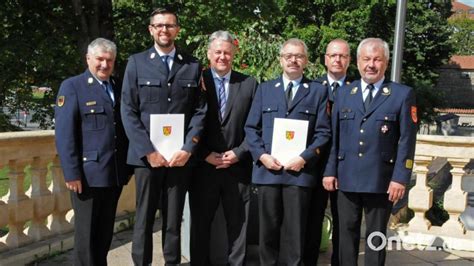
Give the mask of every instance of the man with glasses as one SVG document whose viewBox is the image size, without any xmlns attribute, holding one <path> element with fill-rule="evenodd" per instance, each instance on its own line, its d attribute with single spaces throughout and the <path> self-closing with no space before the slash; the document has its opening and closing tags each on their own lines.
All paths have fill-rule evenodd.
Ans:
<svg viewBox="0 0 474 266">
<path fill-rule="evenodd" d="M 252 182 L 258 186 L 259 223 L 259 253 L 261 265 L 301 265 L 303 255 L 308 213 L 312 190 L 317 182 L 317 175 L 321 170 L 316 167 L 322 149 L 330 139 L 330 124 L 326 108 L 327 102 L 327 91 L 325 87 L 304 77 L 303 73 L 308 61 L 307 54 L 307 48 L 304 42 L 298 39 L 289 39 L 280 47 L 280 64 L 283 70 L 283 75 L 276 79 L 262 83 L 257 90 L 245 127 L 246 137 L 249 148 L 254 161 L 252 177 Z M 308 121 L 307 136 L 305 143 L 305 149 L 298 155 L 283 164 L 271 155 L 272 140 L 275 118 L 282 118 Z"/>
<path fill-rule="evenodd" d="M 308 229 L 308 233 L 306 237 L 305 258 L 305 265 L 316 265 L 318 260 L 322 234 L 322 227 L 328 200 L 330 198 L 330 203 L 332 219 L 332 248 L 331 265 L 335 266 L 339 265 L 338 260 L 339 231 L 338 226 L 337 201 L 337 191 L 329 192 L 323 188 L 322 181 L 319 181 L 313 191 L 311 209 L 309 213 L 308 222 L 311 226 Z M 326 87 L 328 92 L 329 112 L 331 114 L 331 109 L 334 103 L 337 90 L 346 85 L 350 84 L 346 76 L 350 61 L 350 48 L 348 43 L 342 39 L 333 39 L 327 46 L 325 56 L 325 65 L 327 70 L 326 74 L 315 80 L 319 83 Z M 323 152 L 322 160 L 319 162 L 323 171 L 329 154 L 329 146 Z M 324 172 L 320 172 L 321 177 Z"/>
<path fill-rule="evenodd" d="M 127 162 L 135 167 L 136 195 L 137 199 L 135 224 L 133 233 L 132 256 L 135 265 L 149 265 L 152 261 L 152 234 L 156 211 L 161 201 L 162 216 L 162 233 L 163 253 L 166 265 L 178 265 L 181 259 L 180 244 L 181 223 L 186 193 L 189 185 L 193 159 L 190 155 L 195 152 L 201 137 L 205 112 L 205 104 L 199 84 L 201 70 L 201 66 L 195 58 L 183 53 L 180 49 L 175 47 L 174 41 L 180 30 L 177 15 L 171 11 L 159 8 L 152 12 L 148 29 L 154 40 L 154 46 L 148 50 L 131 56 L 128 62 L 124 77 L 122 105 L 121 111 L 125 129 L 130 141 Z M 168 160 L 155 148 L 150 140 L 150 118 L 151 114 L 184 114 L 184 129 L 185 137 L 183 147 Z"/>
<path fill-rule="evenodd" d="M 360 230 L 363 212 L 366 226 L 365 265 L 384 265 L 386 253 L 382 237 L 369 237 L 374 232 L 385 234 L 393 203 L 401 199 L 410 180 L 413 166 L 418 118 L 414 91 L 410 87 L 387 80 L 385 76 L 390 54 L 388 44 L 380 38 L 368 38 L 361 41 L 357 49 L 357 64 L 361 79 L 354 82 L 347 88 L 338 91 L 332 115 L 333 140 L 330 154 L 323 178 L 323 185 L 326 190 L 333 191 L 337 189 L 340 237 L 339 252 L 339 264 L 344 265 L 357 265 L 359 252 Z M 382 249 L 373 249 L 374 246 Z"/>
</svg>

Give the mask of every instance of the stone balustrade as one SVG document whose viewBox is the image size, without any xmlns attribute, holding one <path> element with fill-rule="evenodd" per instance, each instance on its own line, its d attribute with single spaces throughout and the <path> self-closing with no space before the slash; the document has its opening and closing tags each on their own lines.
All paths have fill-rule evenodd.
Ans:
<svg viewBox="0 0 474 266">
<path fill-rule="evenodd" d="M 9 185 L 9 192 L 0 199 L 0 228 L 8 227 L 8 233 L 0 239 L 0 252 L 9 250 L 73 231 L 73 212 L 71 208 L 69 191 L 66 189 L 58 156 L 55 148 L 54 131 L 44 131 L 18 132 L 0 133 L 0 169 L 8 168 L 7 172 Z M 132 180 L 124 189 L 121 196 L 117 212 L 117 217 L 135 211 L 135 194 L 134 181 Z M 25 189 L 25 176 L 31 180 L 30 185 Z M 48 179 L 52 181 L 48 187 Z"/>
<path fill-rule="evenodd" d="M 467 202 L 467 193 L 461 189 L 462 179 L 465 174 L 465 167 L 470 161 L 474 159 L 474 138 L 469 137 L 418 135 L 417 140 L 415 158 L 415 166 L 414 171 L 416 175 L 416 184 L 409 192 L 409 196 L 408 207 L 414 211 L 414 217 L 410 220 L 408 224 L 398 224 L 393 228 L 404 243 L 424 245 L 425 246 L 442 246 L 445 248 L 474 251 L 474 231 L 467 230 L 459 218 L 466 208 Z M 440 226 L 435 226 L 431 224 L 429 220 L 425 218 L 425 213 L 433 206 L 433 189 L 428 186 L 428 168 L 434 158 L 446 158 L 451 167 L 452 181 L 451 187 L 444 194 L 444 209 L 449 213 L 449 218 L 445 223 Z"/>
<path fill-rule="evenodd" d="M 13 249 L 72 232 L 73 215 L 69 194 L 65 186 L 58 156 L 55 147 L 53 131 L 0 133 L 0 169 L 7 167 L 8 171 L 9 192 L 0 199 L 0 228 L 8 227 L 8 233 L 0 239 L 0 255 Z M 444 245 L 450 248 L 468 250 L 474 250 L 474 232 L 465 229 L 464 225 L 460 222 L 459 217 L 466 207 L 467 197 L 466 192 L 462 190 L 461 185 L 465 165 L 474 158 L 474 138 L 464 137 L 418 135 L 415 160 L 416 185 L 410 190 L 408 207 L 414 211 L 414 217 L 406 224 L 397 224 L 393 227 L 402 240 L 407 243 L 427 245 L 440 245 L 436 241 L 442 240 Z M 425 218 L 425 214 L 433 204 L 433 191 L 427 184 L 428 167 L 436 157 L 444 157 L 451 164 L 452 184 L 450 189 L 444 194 L 444 208 L 449 214 L 449 220 L 441 226 L 434 226 Z M 135 207 L 135 191 L 133 178 L 122 193 L 117 212 L 118 216 L 133 212 Z M 25 178 L 31 179 L 31 185 L 25 188 Z"/>
</svg>

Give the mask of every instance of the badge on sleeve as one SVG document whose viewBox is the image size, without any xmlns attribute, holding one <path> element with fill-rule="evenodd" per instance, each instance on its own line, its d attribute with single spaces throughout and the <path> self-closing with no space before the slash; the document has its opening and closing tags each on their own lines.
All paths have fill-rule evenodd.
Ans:
<svg viewBox="0 0 474 266">
<path fill-rule="evenodd" d="M 414 123 L 417 123 L 418 120 L 417 115 L 417 107 L 415 106 L 411 106 L 411 116 Z"/>
<path fill-rule="evenodd" d="M 61 96 L 63 95 L 59 96 L 58 97 L 57 102 L 57 106 L 60 107 L 62 107 L 64 105 L 65 101 L 65 96 Z"/>
<path fill-rule="evenodd" d="M 408 169 L 412 169 L 413 167 L 413 160 L 409 159 L 408 160 L 407 158 L 405 167 Z"/>
</svg>

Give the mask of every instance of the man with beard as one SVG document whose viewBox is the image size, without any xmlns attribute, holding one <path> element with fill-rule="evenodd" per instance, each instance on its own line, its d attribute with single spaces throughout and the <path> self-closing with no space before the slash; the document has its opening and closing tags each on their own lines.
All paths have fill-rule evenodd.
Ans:
<svg viewBox="0 0 474 266">
<path fill-rule="evenodd" d="M 330 155 L 323 179 L 323 185 L 328 192 L 338 189 L 338 205 L 340 238 L 339 251 L 339 261 L 341 265 L 357 265 L 359 252 L 360 230 L 363 212 L 364 213 L 366 228 L 365 265 L 384 265 L 386 253 L 382 237 L 370 237 L 373 232 L 385 234 L 393 203 L 402 198 L 412 173 L 417 127 L 417 111 L 414 91 L 410 87 L 387 80 L 384 75 L 389 61 L 389 48 L 386 42 L 378 38 L 368 38 L 361 41 L 357 49 L 357 64 L 361 79 L 352 83 L 349 88 L 338 90 L 332 114 L 333 140 Z M 371 249 L 371 247 L 383 247 L 377 250 Z"/>
<path fill-rule="evenodd" d="M 122 104 L 121 112 L 126 132 L 130 141 L 127 162 L 135 167 L 136 193 L 136 213 L 132 249 L 132 257 L 135 265 L 149 265 L 152 261 L 152 232 L 156 211 L 161 201 L 162 215 L 162 235 L 163 253 L 166 265 L 178 265 L 181 259 L 180 244 L 181 223 L 186 193 L 189 185 L 193 158 L 190 155 L 195 152 L 201 135 L 205 113 L 205 103 L 202 98 L 199 84 L 201 67 L 196 59 L 184 53 L 173 44 L 180 30 L 177 15 L 169 10 L 158 8 L 151 15 L 148 30 L 154 41 L 154 46 L 148 50 L 131 56 L 128 62 L 124 77 Z M 155 148 L 150 140 L 150 118 L 151 114 L 184 114 L 184 137 L 184 144 L 180 150 L 174 153 L 169 161 Z"/>
<path fill-rule="evenodd" d="M 101 38 L 97 38 L 89 44 L 86 57 L 88 68 L 84 73 L 66 80 L 62 83 L 58 95 L 55 110 L 55 126 L 56 144 L 67 188 L 71 191 L 71 200 L 74 213 L 74 265 L 107 265 L 107 255 L 112 239 L 117 204 L 122 190 L 122 186 L 128 182 L 131 172 L 126 163 L 126 156 L 128 144 L 118 110 L 120 109 L 120 93 L 121 87 L 119 81 L 112 77 L 116 55 L 116 45 L 111 41 Z"/>
<path fill-rule="evenodd" d="M 222 227 L 226 228 L 228 244 L 227 260 L 229 265 L 244 265 L 246 254 L 246 239 L 249 205 L 252 162 L 245 139 L 244 127 L 257 86 L 255 79 L 231 69 L 236 49 L 233 36 L 228 31 L 216 31 L 209 37 L 208 57 L 211 68 L 203 72 L 203 79 L 208 106 L 206 118 L 206 125 L 200 147 L 201 160 L 193 181 L 190 200 L 192 211 L 192 230 L 191 265 L 211 266 L 209 255 L 211 224 L 220 201 L 221 201 L 226 224 Z"/>
<path fill-rule="evenodd" d="M 335 266 L 339 265 L 338 260 L 339 231 L 338 226 L 337 199 L 337 191 L 329 192 L 323 188 L 322 181 L 317 183 L 312 195 L 311 209 L 309 213 L 308 224 L 310 225 L 306 236 L 305 257 L 305 265 L 316 265 L 318 260 L 321 241 L 323 220 L 325 216 L 325 212 L 329 197 L 330 203 L 333 229 L 332 232 L 332 248 L 331 265 Z M 350 49 L 349 45 L 345 40 L 339 39 L 333 39 L 327 46 L 325 56 L 325 65 L 328 73 L 315 80 L 320 83 L 328 89 L 328 100 L 329 104 L 328 113 L 331 114 L 331 109 L 334 103 L 337 90 L 342 87 L 351 83 L 346 78 L 347 71 L 350 61 Z M 321 169 L 323 171 L 329 155 L 330 142 L 327 148 L 323 151 L 322 160 L 320 160 Z M 319 173 L 322 177 L 323 172 Z"/>
<path fill-rule="evenodd" d="M 327 89 L 320 84 L 313 82 L 302 76 L 308 61 L 307 54 L 307 48 L 304 42 L 298 39 L 289 39 L 280 47 L 280 64 L 283 70 L 283 75 L 276 79 L 262 83 L 257 90 L 245 127 L 247 142 L 254 161 L 252 177 L 252 182 L 258 186 L 259 225 L 259 253 L 261 265 L 298 265 L 302 264 L 308 213 L 312 189 L 316 185 L 318 173 L 322 171 L 316 167 L 321 150 L 330 138 L 330 124 L 326 108 L 327 102 Z M 272 140 L 275 118 L 283 118 L 295 120 L 303 120 L 308 122 L 307 135 L 305 143 L 305 149 L 298 155 L 283 164 L 272 155 Z"/>
</svg>

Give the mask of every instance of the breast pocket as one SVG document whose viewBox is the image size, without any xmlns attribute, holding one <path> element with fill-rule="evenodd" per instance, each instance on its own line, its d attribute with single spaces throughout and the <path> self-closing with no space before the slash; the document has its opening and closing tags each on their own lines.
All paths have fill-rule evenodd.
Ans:
<svg viewBox="0 0 474 266">
<path fill-rule="evenodd" d="M 83 129 L 86 130 L 100 130 L 105 128 L 105 125 L 107 120 L 107 116 L 105 112 L 105 110 L 103 106 L 88 106 L 83 109 L 83 116 L 84 114 L 83 122 Z"/>
<path fill-rule="evenodd" d="M 196 80 L 189 80 L 183 79 L 181 80 L 177 80 L 177 83 L 180 88 L 181 88 L 180 92 L 184 94 L 186 96 L 190 98 L 194 98 L 195 94 L 196 96 L 198 84 Z"/>
<path fill-rule="evenodd" d="M 313 106 L 301 106 L 298 111 L 299 114 L 303 119 L 311 121 L 316 116 L 317 112 L 317 108 Z"/>
<path fill-rule="evenodd" d="M 388 137 L 392 138 L 394 135 L 398 131 L 397 115 L 395 114 L 385 113 L 387 114 L 377 114 L 376 118 L 377 124 L 379 128 L 379 135 L 383 137 Z"/>
<path fill-rule="evenodd" d="M 139 97 L 141 102 L 158 102 L 159 100 L 159 95 L 160 91 L 162 88 L 161 84 L 161 80 L 157 79 L 143 78 L 139 78 L 138 80 L 139 92 Z"/>
<path fill-rule="evenodd" d="M 262 127 L 266 127 L 271 128 L 273 127 L 273 123 L 274 119 L 277 115 L 278 110 L 278 106 L 276 105 L 267 105 L 262 107 Z"/>
<path fill-rule="evenodd" d="M 355 113 L 351 111 L 344 111 L 346 112 L 341 112 L 339 118 L 340 131 L 342 132 L 349 133 L 351 130 L 353 126 L 355 117 Z"/>
</svg>

